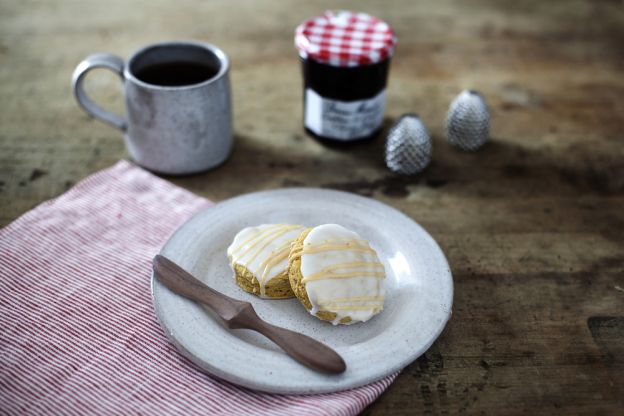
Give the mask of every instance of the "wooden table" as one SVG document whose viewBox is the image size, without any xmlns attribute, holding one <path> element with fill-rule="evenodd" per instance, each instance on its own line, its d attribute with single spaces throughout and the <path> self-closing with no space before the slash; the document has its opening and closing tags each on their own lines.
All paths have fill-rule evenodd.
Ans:
<svg viewBox="0 0 624 416">
<path fill-rule="evenodd" d="M 73 101 L 69 79 L 74 66 L 90 52 L 107 51 L 126 56 L 144 43 L 171 38 L 196 38 L 219 44 L 231 57 L 237 149 L 227 164 L 209 173 L 169 180 L 215 202 L 250 191 L 295 186 L 335 188 L 373 197 L 406 212 L 430 232 L 446 252 L 455 278 L 454 316 L 442 335 L 426 354 L 409 366 L 389 389 L 365 414 L 376 415 L 480 413 L 487 414 L 622 414 L 624 410 L 624 9 L 621 1 L 524 2 L 481 0 L 466 2 L 352 1 L 340 6 L 367 11 L 392 23 L 400 38 L 388 88 L 388 123 L 405 112 L 418 112 L 433 134 L 434 161 L 425 173 L 412 178 L 397 177 L 383 167 L 383 138 L 345 151 L 329 149 L 308 138 L 301 129 L 301 75 L 292 39 L 294 27 L 305 18 L 337 5 L 331 2 L 281 2 L 276 0 L 227 2 L 119 1 L 0 2 L 0 225 L 6 224 L 43 201 L 59 195 L 85 176 L 128 156 L 118 132 L 86 116 Z M 464 88 L 479 89 L 487 99 L 493 118 L 491 142 L 478 153 L 464 153 L 447 145 L 441 126 L 450 100 Z M 114 76 L 103 71 L 89 78 L 88 89 L 107 107 L 122 110 L 121 92 Z"/>
</svg>

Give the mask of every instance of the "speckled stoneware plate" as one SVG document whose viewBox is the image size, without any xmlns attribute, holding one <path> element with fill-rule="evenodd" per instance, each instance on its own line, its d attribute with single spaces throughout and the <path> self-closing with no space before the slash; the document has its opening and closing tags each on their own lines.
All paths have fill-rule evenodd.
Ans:
<svg viewBox="0 0 624 416">
<path fill-rule="evenodd" d="M 347 362 L 347 372 L 337 376 L 321 374 L 300 365 L 263 336 L 248 330 L 227 330 L 219 320 L 197 304 L 173 293 L 152 277 L 152 293 L 156 312 L 167 335 L 180 352 L 209 373 L 233 383 L 268 392 L 283 393 L 321 393 L 349 389 L 370 383 L 401 369 L 423 354 L 440 334 L 451 314 L 453 287 L 451 272 L 442 251 L 430 235 L 410 218 L 383 203 L 349 193 L 317 189 L 285 189 L 248 194 L 222 202 L 197 214 L 178 229 L 165 245 L 161 252 L 210 286 L 229 296 L 251 302 L 260 317 L 274 324 L 307 334 L 334 348 Z M 311 226 L 327 223 L 337 223 L 356 231 L 375 248 L 387 272 L 385 310 L 367 322 L 346 326 L 333 326 L 310 315 L 296 299 L 282 300 L 263 300 L 245 292 L 236 285 L 226 257 L 226 249 L 237 232 L 244 227 L 264 223 L 296 223 Z"/>
</svg>

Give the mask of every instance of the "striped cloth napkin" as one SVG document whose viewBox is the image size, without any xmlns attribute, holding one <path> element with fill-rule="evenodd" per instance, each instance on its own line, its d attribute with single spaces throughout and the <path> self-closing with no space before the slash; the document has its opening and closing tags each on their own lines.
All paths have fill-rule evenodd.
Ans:
<svg viewBox="0 0 624 416">
<path fill-rule="evenodd" d="M 376 399 L 389 385 L 395 376 L 350 391 L 318 395 L 275 395 L 250 390 L 214 378 L 200 371 L 169 344 L 156 319 L 150 298 L 150 276 L 151 260 L 172 232 L 192 214 L 212 204 L 208 202 L 123 160 L 110 168 L 90 176 L 56 199 L 41 204 L 0 231 L 0 414 L 18 415 L 83 415 L 87 414 L 130 415 L 145 414 L 218 415 L 355 415 Z"/>
</svg>

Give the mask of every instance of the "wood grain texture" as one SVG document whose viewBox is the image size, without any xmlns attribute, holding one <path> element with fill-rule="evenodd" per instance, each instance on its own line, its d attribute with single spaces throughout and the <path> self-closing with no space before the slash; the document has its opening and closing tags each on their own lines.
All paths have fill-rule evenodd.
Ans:
<svg viewBox="0 0 624 416">
<path fill-rule="evenodd" d="M 392 66 L 388 93 L 387 124 L 405 112 L 418 112 L 434 137 L 433 163 L 420 177 L 399 178 L 385 169 L 382 158 L 383 139 L 345 151 L 326 148 L 305 136 L 301 127 L 302 99 L 300 70 L 292 42 L 293 29 L 301 20 L 337 4 L 333 2 L 279 2 L 275 0 L 224 2 L 175 1 L 9 1 L 0 2 L 0 224 L 5 224 L 39 203 L 56 196 L 87 175 L 128 156 L 117 132 L 80 112 L 71 95 L 69 79 L 74 66 L 91 51 L 114 52 L 126 57 L 144 43 L 171 38 L 198 38 L 220 45 L 231 57 L 236 147 L 231 160 L 213 172 L 170 180 L 215 202 L 246 192 L 292 186 L 316 186 L 346 190 L 378 199 L 404 211 L 430 231 L 446 252 L 456 280 L 455 314 L 441 337 L 426 354 L 410 366 L 378 401 L 365 411 L 365 415 L 452 414 L 621 414 L 624 407 L 624 115 L 624 9 L 622 1 L 407 1 L 345 1 L 338 6 L 370 12 L 392 23 L 401 40 Z M 453 149 L 444 141 L 442 124 L 450 100 L 465 87 L 479 90 L 486 97 L 493 117 L 491 142 L 479 152 L 468 154 Z M 88 78 L 87 88 L 104 106 L 121 111 L 122 102 L 117 79 L 103 71 Z"/>
<path fill-rule="evenodd" d="M 346 370 L 346 364 L 338 353 L 326 345 L 306 335 L 270 324 L 259 317 L 251 303 L 231 298 L 211 288 L 169 259 L 157 254 L 153 260 L 154 274 L 163 285 L 173 292 L 207 307 L 219 317 L 229 329 L 250 329 L 256 331 L 270 339 L 292 357 L 303 365 L 318 371 L 330 374 L 340 374 Z"/>
</svg>

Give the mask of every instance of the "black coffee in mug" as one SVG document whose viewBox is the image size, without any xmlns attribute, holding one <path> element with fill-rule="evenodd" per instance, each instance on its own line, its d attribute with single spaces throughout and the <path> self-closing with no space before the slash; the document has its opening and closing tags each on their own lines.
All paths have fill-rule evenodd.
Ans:
<svg viewBox="0 0 624 416">
<path fill-rule="evenodd" d="M 148 84 L 164 86 L 182 86 L 202 83 L 217 75 L 218 71 L 214 68 L 198 62 L 178 61 L 164 62 L 152 64 L 140 69 L 134 74 L 138 79 Z"/>
<path fill-rule="evenodd" d="M 120 57 L 105 53 L 92 54 L 78 64 L 72 76 L 73 92 L 80 106 L 93 116 L 122 131 L 129 153 L 137 163 L 156 172 L 173 175 L 198 173 L 215 167 L 223 162 L 231 153 L 233 144 L 229 73 L 229 60 L 223 51 L 209 43 L 189 40 L 175 41 L 175 40 L 148 45 L 135 52 L 126 62 Z M 106 68 L 118 74 L 123 83 L 125 107 L 125 118 L 105 110 L 91 100 L 84 89 L 84 79 L 90 71 L 99 68 Z"/>
</svg>

